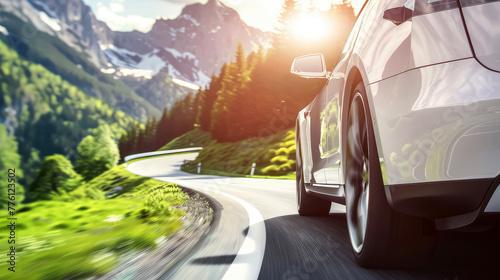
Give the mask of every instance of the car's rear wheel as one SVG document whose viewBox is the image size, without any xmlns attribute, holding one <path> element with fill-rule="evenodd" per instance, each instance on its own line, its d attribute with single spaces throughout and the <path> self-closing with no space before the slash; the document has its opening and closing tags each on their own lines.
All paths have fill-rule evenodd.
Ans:
<svg viewBox="0 0 500 280">
<path fill-rule="evenodd" d="M 329 213 L 331 206 L 331 202 L 309 194 L 306 192 L 303 174 L 302 159 L 300 153 L 300 145 L 301 144 L 297 143 L 297 147 L 296 168 L 296 183 L 297 205 L 297 209 L 300 216 L 325 216 Z"/>
<path fill-rule="evenodd" d="M 390 208 L 385 195 L 379 159 L 375 142 L 370 113 L 367 104 L 364 86 L 361 82 L 356 88 L 351 102 L 347 127 L 346 166 L 346 183 L 345 187 L 347 223 L 351 242 L 355 258 L 360 265 L 370 268 L 397 267 L 412 267 L 421 265 L 427 261 L 432 255 L 436 239 L 436 232 L 431 222 L 421 218 L 408 216 L 397 213 Z"/>
</svg>

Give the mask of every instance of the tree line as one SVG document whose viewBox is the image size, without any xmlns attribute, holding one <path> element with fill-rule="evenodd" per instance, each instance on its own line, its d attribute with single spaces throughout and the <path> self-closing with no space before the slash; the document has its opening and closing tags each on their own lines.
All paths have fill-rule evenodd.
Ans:
<svg viewBox="0 0 500 280">
<path fill-rule="evenodd" d="M 145 152 L 149 152 L 159 149 L 172 140 L 194 129 L 197 122 L 197 113 L 201 105 L 201 94 L 197 94 L 189 93 L 184 99 L 176 101 L 170 111 L 165 107 L 161 117 L 158 121 L 155 117 L 148 117 L 146 124 L 137 122 L 125 133 L 120 137 L 119 144 L 120 155 L 122 159 L 128 155 Z"/>
<path fill-rule="evenodd" d="M 324 80 L 308 80 L 290 75 L 290 68 L 294 58 L 301 55 L 320 52 L 325 55 L 329 70 L 333 68 L 355 20 L 354 10 L 350 3 L 344 0 L 341 4 L 334 4 L 326 11 L 313 10 L 308 12 L 323 19 L 326 28 L 321 40 L 308 41 L 296 35 L 293 22 L 300 16 L 300 8 L 295 0 L 285 0 L 277 29 L 273 35 L 271 47 L 264 51 L 262 47 L 248 55 L 244 53 L 243 47 L 239 43 L 234 56 L 234 61 L 223 65 L 218 75 L 213 75 L 210 84 L 195 95 L 190 94 L 183 100 L 177 101 L 170 111 L 164 110 L 161 119 L 150 118 L 145 125 L 137 122 L 121 139 L 119 145 L 121 156 L 159 149 L 171 140 L 197 127 L 212 134 L 213 138 L 219 142 L 232 142 L 254 137 L 265 137 L 294 126 L 297 113 L 309 103 L 325 84 Z"/>
</svg>

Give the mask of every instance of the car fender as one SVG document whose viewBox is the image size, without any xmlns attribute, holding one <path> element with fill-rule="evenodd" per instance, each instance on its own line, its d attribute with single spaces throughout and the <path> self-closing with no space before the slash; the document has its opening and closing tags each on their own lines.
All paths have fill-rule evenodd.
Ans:
<svg viewBox="0 0 500 280">
<path fill-rule="evenodd" d="M 386 177 L 384 168 L 382 168 L 384 160 L 382 151 L 382 147 L 379 133 L 378 124 L 376 120 L 375 107 L 373 101 L 373 96 L 370 87 L 367 87 L 370 83 L 361 57 L 355 53 L 352 53 L 346 70 L 347 76 L 346 82 L 344 88 L 344 95 L 342 99 L 342 116 L 341 127 L 342 135 L 341 139 L 342 161 L 342 173 L 345 179 L 346 171 L 346 159 L 345 152 L 347 140 L 347 127 L 346 125 L 348 117 L 348 113 L 353 91 L 359 82 L 363 82 L 366 90 L 368 106 L 371 114 L 371 121 L 374 133 L 378 153 L 381 164 L 381 173 L 384 180 L 384 185 L 386 182 Z"/>
</svg>

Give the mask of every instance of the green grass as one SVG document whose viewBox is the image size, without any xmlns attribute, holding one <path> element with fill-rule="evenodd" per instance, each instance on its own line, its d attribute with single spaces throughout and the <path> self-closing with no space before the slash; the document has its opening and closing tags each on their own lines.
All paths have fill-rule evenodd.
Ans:
<svg viewBox="0 0 500 280">
<path fill-rule="evenodd" d="M 295 130 L 292 128 L 267 137 L 261 138 L 256 137 L 233 143 L 218 143 L 214 141 L 202 150 L 196 160 L 190 162 L 183 166 L 182 170 L 193 173 L 196 172 L 198 163 L 202 162 L 202 170 L 203 174 L 219 175 L 226 176 L 242 176 L 250 174 L 252 163 L 256 163 L 255 177 L 260 176 L 267 178 L 274 178 L 278 177 L 290 179 L 295 179 L 295 160 L 296 156 L 295 137 Z"/>
<path fill-rule="evenodd" d="M 163 147 L 159 151 L 168 150 L 181 149 L 185 148 L 198 147 L 204 147 L 209 145 L 212 141 L 211 132 L 206 132 L 198 128 L 197 128 L 181 136 L 176 138 L 168 143 Z"/>
<path fill-rule="evenodd" d="M 134 175 L 125 170 L 123 166 L 118 166 L 104 173 L 87 184 L 80 187 L 73 192 L 56 197 L 51 201 L 41 201 L 25 205 L 18 210 L 16 254 L 17 259 L 15 275 L 17 279 L 79 279 L 102 275 L 112 269 L 124 255 L 131 252 L 155 247 L 159 241 L 182 227 L 180 219 L 185 213 L 172 206 L 184 203 L 190 198 L 176 186 Z M 90 199 L 83 194 L 89 189 L 104 196 L 105 192 L 118 186 L 124 187 L 122 191 L 109 199 Z M 1 269 L 0 274 L 1 278 L 13 275 L 6 269 Z M 1 235 L 0 242 L 7 243 L 6 236 Z M 8 251 L 1 251 L 4 256 Z M 7 219 L 3 214 L 0 218 Z"/>
</svg>

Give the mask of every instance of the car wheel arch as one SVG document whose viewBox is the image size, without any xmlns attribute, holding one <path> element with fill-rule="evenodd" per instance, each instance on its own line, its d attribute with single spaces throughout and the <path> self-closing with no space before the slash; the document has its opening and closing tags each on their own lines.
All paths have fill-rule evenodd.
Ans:
<svg viewBox="0 0 500 280">
<path fill-rule="evenodd" d="M 342 99 L 343 104 L 342 107 L 342 132 L 341 139 L 342 161 L 343 163 L 342 172 L 344 179 L 347 171 L 345 163 L 346 161 L 345 150 L 347 142 L 347 128 L 345 124 L 348 118 L 349 108 L 354 95 L 355 89 L 360 82 L 364 84 L 366 92 L 367 103 L 366 105 L 370 113 L 372 120 L 372 126 L 374 131 L 375 139 L 379 157 L 382 157 L 382 152 L 377 123 L 373 122 L 373 117 L 375 113 L 370 89 L 367 86 L 369 83 L 364 71 L 364 68 L 355 55 L 353 55 L 352 59 L 355 65 L 351 66 L 345 82 L 344 93 L 345 93 Z M 381 171 L 385 180 L 386 176 L 384 170 Z"/>
<path fill-rule="evenodd" d="M 347 76 L 344 89 L 344 95 L 342 99 L 342 114 L 341 118 L 342 122 L 341 127 L 341 149 L 342 153 L 341 157 L 342 161 L 342 170 L 343 178 L 345 178 L 347 172 L 345 163 L 346 161 L 346 155 L 345 150 L 346 152 L 347 136 L 347 126 L 345 125 L 348 118 L 349 110 L 353 95 L 356 87 L 359 82 L 363 82 L 363 79 L 360 70 L 354 66 L 350 70 Z"/>
</svg>

